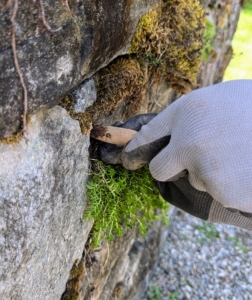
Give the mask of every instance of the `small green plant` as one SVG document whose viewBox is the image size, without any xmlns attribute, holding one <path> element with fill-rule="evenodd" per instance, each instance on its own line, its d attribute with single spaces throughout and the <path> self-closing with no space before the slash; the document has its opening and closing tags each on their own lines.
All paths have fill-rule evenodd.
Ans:
<svg viewBox="0 0 252 300">
<path fill-rule="evenodd" d="M 252 250 L 250 249 L 249 249 L 240 241 L 236 238 L 234 237 L 229 237 L 229 240 L 233 242 L 238 249 L 239 250 L 244 253 L 247 254 Z"/>
<path fill-rule="evenodd" d="M 176 291 L 174 292 L 169 296 L 169 300 L 174 300 L 178 298 L 179 294 L 179 293 L 180 292 Z"/>
<path fill-rule="evenodd" d="M 158 64 L 158 58 L 157 58 L 154 56 L 156 55 L 151 52 L 147 53 L 147 55 L 146 60 L 151 63 L 155 66 L 159 65 Z"/>
<path fill-rule="evenodd" d="M 126 230 L 136 226 L 142 235 L 145 236 L 152 221 L 158 219 L 162 219 L 166 225 L 168 221 L 167 215 L 168 203 L 160 196 L 153 179 L 150 174 L 147 166 L 135 171 L 129 171 L 118 165 L 116 166 L 106 165 L 101 162 L 95 162 L 95 170 L 91 180 L 87 184 L 87 195 L 89 199 L 89 204 L 83 217 L 88 220 L 94 219 L 93 236 L 93 247 L 98 246 L 102 237 L 109 241 L 113 240 L 115 236 L 123 236 Z"/>
<path fill-rule="evenodd" d="M 156 285 L 152 287 L 149 287 L 148 292 L 148 299 L 151 300 L 162 300 L 162 297 L 161 292 L 159 286 Z"/>
<path fill-rule="evenodd" d="M 214 38 L 216 34 L 216 29 L 214 24 L 213 24 L 208 20 L 206 20 L 205 26 L 204 37 L 205 43 L 204 47 L 202 51 L 203 60 L 206 62 L 208 61 L 211 55 L 212 50 L 213 48 L 213 44 Z"/>
<path fill-rule="evenodd" d="M 200 231 L 200 232 L 204 233 L 205 237 L 206 238 L 200 238 L 199 237 L 198 242 L 202 244 L 210 240 L 211 241 L 216 238 L 219 238 L 219 233 L 214 225 L 214 224 L 209 223 L 205 221 L 204 220 L 203 226 L 196 226 L 194 227 Z"/>
</svg>

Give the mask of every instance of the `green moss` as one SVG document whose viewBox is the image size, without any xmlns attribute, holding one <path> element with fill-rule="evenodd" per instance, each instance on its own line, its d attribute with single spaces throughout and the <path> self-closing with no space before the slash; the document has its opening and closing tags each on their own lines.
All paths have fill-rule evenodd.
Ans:
<svg viewBox="0 0 252 300">
<path fill-rule="evenodd" d="M 130 53 L 135 53 L 137 57 L 149 63 L 149 73 L 157 79 L 164 78 L 169 82 L 177 93 L 185 93 L 196 83 L 202 61 L 202 57 L 201 53 L 204 46 L 204 32 L 205 14 L 199 1 L 191 0 L 163 0 L 161 4 L 155 10 L 151 10 L 144 16 L 140 19 L 137 30 L 131 44 Z"/>
<path fill-rule="evenodd" d="M 111 115 L 121 101 L 125 101 L 125 111 L 122 117 L 126 119 L 138 113 L 143 99 L 142 92 L 156 81 L 163 79 L 167 80 L 178 94 L 187 93 L 196 82 L 202 60 L 202 51 L 204 44 L 204 23 L 205 21 L 204 12 L 199 1 L 189 0 L 163 0 L 160 5 L 150 11 L 139 20 L 138 27 L 131 44 L 131 48 L 127 56 L 118 58 L 106 67 L 97 72 L 94 77 L 96 83 L 97 93 L 97 101 L 83 113 L 75 113 L 72 108 L 73 100 L 68 96 L 61 101 L 60 105 L 67 109 L 67 110 L 73 118 L 79 121 L 82 133 L 88 135 L 92 127 L 92 122 L 100 117 Z"/>
<path fill-rule="evenodd" d="M 70 277 L 68 281 L 66 286 L 66 290 L 62 296 L 61 300 L 78 300 L 79 298 L 79 293 L 81 282 L 82 282 L 85 270 L 84 261 L 81 260 L 81 261 L 76 260 L 70 272 Z"/>
<path fill-rule="evenodd" d="M 205 44 L 205 45 L 202 52 L 203 60 L 206 62 L 210 60 L 210 59 L 213 55 L 213 46 L 214 38 L 216 34 L 216 29 L 214 24 L 212 24 L 208 19 L 206 22 L 206 26 L 204 34 Z"/>
<path fill-rule="evenodd" d="M 168 222 L 166 214 L 168 207 L 168 203 L 162 199 L 154 182 L 154 180 L 149 173 L 147 166 L 136 171 L 129 171 L 120 166 L 113 166 L 105 165 L 101 162 L 97 162 L 95 171 L 90 182 L 87 185 L 87 194 L 89 198 L 89 204 L 84 216 L 87 220 L 94 219 L 93 242 L 94 247 L 98 246 L 102 237 L 111 242 L 115 236 L 122 236 L 127 229 L 136 227 L 144 237 L 150 225 L 154 220 L 161 218 L 164 222 Z"/>
<path fill-rule="evenodd" d="M 138 27 L 133 39 L 131 43 L 130 53 L 138 53 L 140 49 L 142 44 L 147 45 L 149 42 L 149 40 L 153 34 L 158 28 L 158 12 L 156 8 L 156 10 L 152 9 L 145 15 L 139 20 Z"/>
</svg>

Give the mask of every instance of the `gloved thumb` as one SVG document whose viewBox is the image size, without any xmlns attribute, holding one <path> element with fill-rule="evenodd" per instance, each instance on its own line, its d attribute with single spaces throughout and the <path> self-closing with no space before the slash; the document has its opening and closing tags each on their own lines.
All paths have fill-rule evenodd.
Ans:
<svg viewBox="0 0 252 300">
<path fill-rule="evenodd" d="M 127 146 L 123 149 L 121 157 L 121 160 L 124 167 L 129 170 L 135 170 L 140 168 L 144 165 L 150 162 L 157 153 L 168 144 L 170 140 L 170 136 L 169 135 L 158 139 L 148 144 L 143 145 L 136 148 L 130 151 L 125 151 L 125 148 L 127 148 Z"/>
<path fill-rule="evenodd" d="M 170 140 L 172 125 L 176 116 L 176 112 L 178 108 L 178 103 L 174 102 L 164 110 L 161 112 L 146 125 L 141 128 L 141 129 L 125 147 L 122 153 L 122 163 L 125 168 L 131 170 L 135 170 L 139 168 L 145 164 L 150 162 L 163 148 L 167 146 Z"/>
<path fill-rule="evenodd" d="M 176 147 L 176 146 L 172 139 L 171 139 L 169 144 L 156 155 L 151 161 L 149 166 L 151 175 L 157 180 L 162 182 L 167 181 L 173 181 L 178 179 L 179 178 L 179 174 L 187 168 L 181 164 Z"/>
</svg>

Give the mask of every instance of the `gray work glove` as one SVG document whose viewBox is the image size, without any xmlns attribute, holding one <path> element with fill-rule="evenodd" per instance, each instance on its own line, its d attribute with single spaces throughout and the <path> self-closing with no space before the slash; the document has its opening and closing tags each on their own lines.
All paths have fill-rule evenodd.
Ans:
<svg viewBox="0 0 252 300">
<path fill-rule="evenodd" d="M 252 80 L 238 80 L 219 84 L 194 91 L 176 101 L 159 114 L 146 125 L 142 127 L 140 131 L 124 149 L 121 158 L 122 164 L 129 169 L 135 169 L 150 161 L 150 171 L 154 178 L 159 181 L 159 189 L 164 198 L 175 205 L 194 215 L 213 222 L 226 223 L 252 230 L 252 222 L 250 218 L 252 211 Z M 148 149 L 153 149 L 158 142 L 170 139 L 169 144 L 162 149 L 156 149 L 156 153 L 151 160 L 148 156 Z"/>
</svg>

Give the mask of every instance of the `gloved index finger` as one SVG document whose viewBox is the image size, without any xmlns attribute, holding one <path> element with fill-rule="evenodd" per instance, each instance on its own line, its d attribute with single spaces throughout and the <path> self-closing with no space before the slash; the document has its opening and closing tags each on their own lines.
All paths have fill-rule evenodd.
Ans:
<svg viewBox="0 0 252 300">
<path fill-rule="evenodd" d="M 173 122 L 176 117 L 176 112 L 180 103 L 179 99 L 170 105 L 151 120 L 148 124 L 144 125 L 141 129 L 133 138 L 125 148 L 125 152 L 129 152 L 134 150 L 145 145 L 151 144 L 157 140 L 159 140 L 164 137 L 170 136 Z"/>
</svg>

